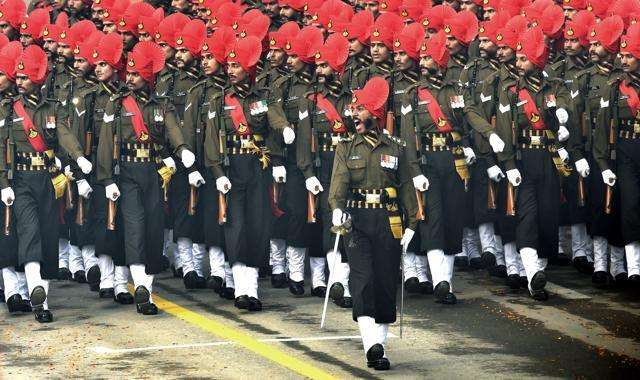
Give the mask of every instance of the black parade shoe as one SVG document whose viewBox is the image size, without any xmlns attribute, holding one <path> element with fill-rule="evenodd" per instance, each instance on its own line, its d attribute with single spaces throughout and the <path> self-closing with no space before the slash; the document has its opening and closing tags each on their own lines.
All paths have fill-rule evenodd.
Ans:
<svg viewBox="0 0 640 380">
<path fill-rule="evenodd" d="M 411 294 L 419 294 L 420 292 L 420 283 L 417 277 L 412 277 L 410 278 L 405 280 L 404 285 L 406 291 Z"/>
<path fill-rule="evenodd" d="M 40 323 L 49 323 L 53 322 L 53 315 L 51 311 L 50 310 L 38 309 L 34 309 L 34 312 L 35 320 Z"/>
<path fill-rule="evenodd" d="M 224 281 L 221 277 L 215 276 L 210 276 L 207 280 L 207 288 L 214 290 L 215 292 L 219 292 L 222 288 Z"/>
<path fill-rule="evenodd" d="M 106 288 L 102 289 L 99 289 L 99 298 L 104 299 L 110 299 L 115 297 L 115 295 L 114 288 Z"/>
<path fill-rule="evenodd" d="M 95 266 L 91 267 L 86 274 L 86 279 L 91 291 L 97 292 L 101 289 L 99 287 L 100 283 L 101 273 L 99 268 L 96 264 Z"/>
<path fill-rule="evenodd" d="M 138 286 L 135 291 L 134 297 L 136 305 L 136 309 L 138 313 L 145 315 L 154 315 L 158 314 L 158 310 L 157 306 L 150 301 L 150 294 L 147 288 L 143 286 Z"/>
<path fill-rule="evenodd" d="M 507 275 L 506 284 L 510 289 L 515 290 L 519 289 L 521 286 L 520 276 L 516 274 Z"/>
<path fill-rule="evenodd" d="M 271 284 L 273 288 L 283 288 L 287 287 L 287 277 L 285 273 L 280 273 L 278 274 L 272 274 L 271 277 Z"/>
<path fill-rule="evenodd" d="M 384 357 L 384 347 L 380 344 L 375 344 L 366 352 L 367 363 L 367 367 L 372 368 L 376 370 L 390 370 L 390 363 L 388 359 Z"/>
<path fill-rule="evenodd" d="M 244 295 L 243 295 L 236 298 L 235 299 L 235 307 L 242 310 L 248 310 L 250 301 L 248 296 Z"/>
<path fill-rule="evenodd" d="M 289 280 L 289 290 L 291 294 L 297 297 L 304 295 L 305 291 L 304 286 L 304 281 L 294 282 L 296 281 Z"/>
<path fill-rule="evenodd" d="M 537 271 L 532 278 L 531 283 L 531 288 L 534 292 L 535 291 L 543 290 L 546 285 L 547 281 L 545 273 L 542 271 Z"/>
<path fill-rule="evenodd" d="M 483 252 L 481 256 L 481 259 L 484 264 L 485 268 L 492 268 L 496 266 L 496 258 L 494 254 L 490 252 Z"/>
<path fill-rule="evenodd" d="M 249 297 L 248 300 L 248 311 L 256 312 L 262 310 L 262 304 L 260 300 L 254 297 Z"/>
<path fill-rule="evenodd" d="M 85 283 L 87 282 L 85 272 L 86 271 L 80 270 L 73 274 L 73 280 L 78 283 Z"/>
<path fill-rule="evenodd" d="M 124 305 L 129 305 L 134 303 L 134 297 L 128 292 L 124 292 L 117 294 L 114 298 L 114 302 Z"/>
<path fill-rule="evenodd" d="M 58 273 L 58 277 L 57 275 L 58 280 L 64 281 L 68 281 L 72 280 L 72 275 L 68 268 L 66 268 L 62 267 L 64 268 L 59 268 Z"/>
<path fill-rule="evenodd" d="M 235 298 L 235 289 L 231 287 L 225 287 L 221 289 L 219 293 L 220 297 L 225 299 L 228 300 L 234 300 Z"/>
<path fill-rule="evenodd" d="M 313 288 L 311 292 L 312 295 L 320 298 L 324 298 L 327 290 L 326 286 L 320 286 Z"/>
</svg>

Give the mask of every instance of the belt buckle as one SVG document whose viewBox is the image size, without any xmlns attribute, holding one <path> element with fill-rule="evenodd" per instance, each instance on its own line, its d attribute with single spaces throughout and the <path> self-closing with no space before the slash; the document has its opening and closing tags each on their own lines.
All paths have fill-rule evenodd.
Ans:
<svg viewBox="0 0 640 380">
<path fill-rule="evenodd" d="M 381 194 L 365 194 L 365 202 L 368 204 L 379 204 L 381 201 Z"/>
<path fill-rule="evenodd" d="M 136 158 L 149 158 L 150 156 L 150 149 L 141 148 L 137 148 L 136 151 Z"/>
<path fill-rule="evenodd" d="M 533 146 L 541 146 L 542 144 L 542 137 L 540 136 L 530 136 L 530 144 Z"/>
<path fill-rule="evenodd" d="M 435 135 L 432 139 L 432 146 L 435 147 L 442 147 L 446 146 L 446 137 L 436 136 Z"/>
<path fill-rule="evenodd" d="M 30 159 L 30 165 L 33 166 L 45 166 L 44 157 L 40 156 L 32 156 Z"/>
<path fill-rule="evenodd" d="M 240 137 L 240 147 L 243 149 L 250 149 L 253 142 L 251 138 L 249 137 Z"/>
</svg>

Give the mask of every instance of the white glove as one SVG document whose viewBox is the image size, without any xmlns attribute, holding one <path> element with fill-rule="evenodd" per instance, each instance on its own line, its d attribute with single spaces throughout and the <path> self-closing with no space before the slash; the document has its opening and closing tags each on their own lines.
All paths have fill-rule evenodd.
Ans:
<svg viewBox="0 0 640 380">
<path fill-rule="evenodd" d="M 564 125 L 568 122 L 569 118 L 568 112 L 563 108 L 558 108 L 556 111 L 556 116 L 558 120 L 560 125 Z"/>
<path fill-rule="evenodd" d="M 305 185 L 307 190 L 313 194 L 316 195 L 324 190 L 321 184 L 317 178 L 318 177 L 312 176 L 314 177 L 307 178 L 305 181 Z"/>
<path fill-rule="evenodd" d="M 616 182 L 617 178 L 617 176 L 609 169 L 606 170 L 602 172 L 602 177 L 605 184 L 609 186 L 614 186 Z"/>
<path fill-rule="evenodd" d="M 185 168 L 189 168 L 194 164 L 195 160 L 195 155 L 190 151 L 186 149 L 183 149 L 181 153 L 181 160 Z"/>
<path fill-rule="evenodd" d="M 77 187 L 79 195 L 86 199 L 88 199 L 93 191 L 92 187 L 90 185 L 87 181 L 86 179 L 82 179 L 78 181 L 77 182 Z"/>
<path fill-rule="evenodd" d="M 115 202 L 119 198 L 120 194 L 120 192 L 118 187 L 115 183 L 109 185 L 105 187 L 106 198 Z"/>
<path fill-rule="evenodd" d="M 577 170 L 581 177 L 586 178 L 590 173 L 590 168 L 587 160 L 583 158 L 575 162 L 576 171 Z"/>
<path fill-rule="evenodd" d="M 224 194 L 228 193 L 231 188 L 231 183 L 227 177 L 223 176 L 217 179 L 216 180 L 216 186 L 217 190 L 223 194 Z"/>
<path fill-rule="evenodd" d="M 559 156 L 563 162 L 567 162 L 567 161 L 569 158 L 569 154 L 566 150 L 565 148 L 561 148 L 557 151 Z"/>
<path fill-rule="evenodd" d="M 296 137 L 295 132 L 291 127 L 285 127 L 283 131 L 283 137 L 285 144 L 289 145 L 293 143 Z"/>
<path fill-rule="evenodd" d="M 80 156 L 76 161 L 76 162 L 81 170 L 85 175 L 88 175 L 92 170 L 92 163 L 83 156 Z"/>
<path fill-rule="evenodd" d="M 188 181 L 190 185 L 196 187 L 196 188 L 201 186 L 201 185 L 205 184 L 205 181 L 201 174 L 197 171 L 188 174 Z"/>
<path fill-rule="evenodd" d="M 489 178 L 495 182 L 500 182 L 505 176 L 503 172 L 500 168 L 499 166 L 495 165 L 493 166 L 488 168 L 487 170 L 487 174 Z"/>
<path fill-rule="evenodd" d="M 64 171 L 65 176 L 70 180 L 75 180 L 73 173 L 71 169 L 70 165 L 66 165 L 68 166 L 65 166 Z"/>
<path fill-rule="evenodd" d="M 570 133 L 567 128 L 563 125 L 560 125 L 559 129 L 558 130 L 558 141 L 563 142 L 569 139 L 570 135 Z"/>
<path fill-rule="evenodd" d="M 62 164 L 58 157 L 54 157 L 54 163 L 56 167 L 60 170 L 62 169 Z"/>
<path fill-rule="evenodd" d="M 504 141 L 495 133 L 492 133 L 489 137 L 489 142 L 492 148 L 494 153 L 499 153 L 503 152 L 505 145 Z"/>
<path fill-rule="evenodd" d="M 466 159 L 466 163 L 469 165 L 473 164 L 476 160 L 476 157 L 475 153 L 472 148 L 468 147 L 464 147 L 463 150 Z"/>
<path fill-rule="evenodd" d="M 415 189 L 420 191 L 423 192 L 429 189 L 429 182 L 427 178 L 423 175 L 421 174 L 413 178 L 413 182 Z"/>
<path fill-rule="evenodd" d="M 345 213 L 340 209 L 334 209 L 332 213 L 332 222 L 333 226 L 338 227 L 342 226 L 344 224 L 348 221 L 350 217 L 349 214 Z"/>
<path fill-rule="evenodd" d="M 171 157 L 167 157 L 162 160 L 165 165 L 170 168 L 174 170 L 174 171 L 177 170 L 176 164 L 173 158 Z"/>
<path fill-rule="evenodd" d="M 511 169 L 506 172 L 507 178 L 511 184 L 515 187 L 519 186 L 522 182 L 522 178 L 520 173 L 518 169 Z"/>
<path fill-rule="evenodd" d="M 274 166 L 272 169 L 272 175 L 276 183 L 285 183 L 286 181 L 286 168 L 283 166 Z"/>
<path fill-rule="evenodd" d="M 7 206 L 11 206 L 13 204 L 15 197 L 15 195 L 11 187 L 3 188 L 0 192 L 2 202 Z"/>
<path fill-rule="evenodd" d="M 406 228 L 402 237 L 400 243 L 402 247 L 402 252 L 406 254 L 409 245 L 415 233 L 412 229 Z"/>
</svg>

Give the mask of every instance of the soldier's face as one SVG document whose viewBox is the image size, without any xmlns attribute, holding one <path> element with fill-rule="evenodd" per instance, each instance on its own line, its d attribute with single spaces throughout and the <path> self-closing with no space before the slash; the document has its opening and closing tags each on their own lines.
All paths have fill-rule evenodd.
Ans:
<svg viewBox="0 0 640 380">
<path fill-rule="evenodd" d="M 161 42 L 158 44 L 163 51 L 165 55 L 165 60 L 169 61 L 172 60 L 175 54 L 175 50 L 168 44 L 165 42 Z"/>
<path fill-rule="evenodd" d="M 426 31 L 426 37 L 427 39 L 433 37 L 438 31 L 434 28 L 427 28 Z"/>
<path fill-rule="evenodd" d="M 127 72 L 126 75 L 126 85 L 129 90 L 134 91 L 138 91 L 146 87 L 147 86 L 147 82 L 136 72 Z"/>
<path fill-rule="evenodd" d="M 0 72 L 0 93 L 3 93 L 7 91 L 10 87 L 12 83 L 9 79 L 4 73 Z"/>
<path fill-rule="evenodd" d="M 423 77 L 425 77 L 428 75 L 434 75 L 438 73 L 439 71 L 439 67 L 436 62 L 437 61 L 433 60 L 431 56 L 423 56 L 420 60 L 420 70 Z"/>
<path fill-rule="evenodd" d="M 495 58 L 497 53 L 498 48 L 497 47 L 489 38 L 485 37 L 481 37 L 479 38 L 479 42 L 480 56 L 483 58 Z"/>
<path fill-rule="evenodd" d="M 525 55 L 517 54 L 516 57 L 516 67 L 520 76 L 528 76 L 537 71 L 535 66 Z"/>
<path fill-rule="evenodd" d="M 105 62 L 98 62 L 96 65 L 95 70 L 95 74 L 97 78 L 100 82 L 107 82 L 111 80 L 114 76 L 116 72 L 112 67 Z"/>
<path fill-rule="evenodd" d="M 497 11 L 493 8 L 484 8 L 483 16 L 483 20 L 485 21 L 489 21 L 490 20 L 495 16 L 496 12 Z"/>
<path fill-rule="evenodd" d="M 52 40 L 45 40 L 43 46 L 43 48 L 49 57 L 56 54 L 58 49 L 58 43 Z"/>
<path fill-rule="evenodd" d="M 267 54 L 267 59 L 269 63 L 271 68 L 275 68 L 279 67 L 285 63 L 286 61 L 286 55 L 282 49 L 270 49 Z"/>
<path fill-rule="evenodd" d="M 355 39 L 349 40 L 349 57 L 357 56 L 357 55 L 361 54 L 364 50 L 364 46 L 357 38 Z"/>
<path fill-rule="evenodd" d="M 76 57 L 74 60 L 74 65 L 73 65 L 76 72 L 83 76 L 88 73 L 89 73 L 92 66 L 86 59 Z"/>
<path fill-rule="evenodd" d="M 139 34 L 138 39 L 140 41 L 146 41 L 153 42 L 153 38 L 149 33 L 145 32 Z"/>
<path fill-rule="evenodd" d="M 564 11 L 565 20 L 572 20 L 574 16 L 578 11 L 577 9 L 569 7 L 564 7 L 563 11 Z"/>
<path fill-rule="evenodd" d="M 292 72 L 297 73 L 301 72 L 306 66 L 306 64 L 296 55 L 292 55 L 287 57 L 287 66 Z"/>
<path fill-rule="evenodd" d="M 57 54 L 59 57 L 64 59 L 65 60 L 72 58 L 73 54 L 73 52 L 70 46 L 66 44 L 64 44 L 58 43 Z"/>
<path fill-rule="evenodd" d="M 515 58 L 515 51 L 509 47 L 505 45 L 501 46 L 499 46 L 497 52 L 497 56 L 500 63 L 505 64 L 512 62 Z"/>
<path fill-rule="evenodd" d="M 177 67 L 182 68 L 189 67 L 192 63 L 194 61 L 194 57 L 193 56 L 189 50 L 184 48 L 178 48 L 176 51 L 175 56 L 175 60 Z"/>
<path fill-rule="evenodd" d="M 248 76 L 246 71 L 242 67 L 239 63 L 235 62 L 229 62 L 227 69 L 227 73 L 231 84 L 237 84 L 242 83 L 246 80 Z"/>
<path fill-rule="evenodd" d="M 206 53 L 202 55 L 201 66 L 203 71 L 205 75 L 209 76 L 214 74 L 219 70 L 220 66 L 220 65 L 213 55 L 208 53 Z"/>
<path fill-rule="evenodd" d="M 566 39 L 564 42 L 564 49 L 565 53 L 569 56 L 575 56 L 583 52 L 583 48 L 579 40 L 575 38 L 570 38 L 572 39 Z"/>
<path fill-rule="evenodd" d="M 334 75 L 333 69 L 331 68 L 327 62 L 321 62 L 317 64 L 316 69 L 316 76 L 317 78 L 319 83 L 324 83 L 333 79 Z"/>
<path fill-rule="evenodd" d="M 457 54 L 461 52 L 463 50 L 463 46 L 455 37 L 451 36 L 447 36 L 446 42 L 445 45 L 446 47 L 449 51 L 451 55 Z"/>
<path fill-rule="evenodd" d="M 354 116 L 354 122 L 357 133 L 361 134 L 367 132 L 367 130 L 371 129 L 374 120 L 372 115 L 364 106 L 360 105 L 353 110 Z"/>
<path fill-rule="evenodd" d="M 461 10 L 460 9 L 460 4 L 458 0 L 443 0 L 442 4 L 447 5 L 453 8 L 457 11 Z"/>
<path fill-rule="evenodd" d="M 394 55 L 394 61 L 398 69 L 402 71 L 406 71 L 414 67 L 414 62 L 412 58 L 403 51 L 400 51 Z"/>
<path fill-rule="evenodd" d="M 18 88 L 19 93 L 25 95 L 29 95 L 35 93 L 35 91 L 37 87 L 26 75 L 22 74 L 18 74 L 16 77 L 16 84 Z"/>
<path fill-rule="evenodd" d="M 68 0 L 66 3 L 68 9 L 79 11 L 83 9 L 84 8 L 84 4 L 82 0 Z"/>
<path fill-rule="evenodd" d="M 121 34 L 124 46 L 132 46 L 134 43 L 136 38 L 134 34 L 130 32 L 123 32 Z"/>
<path fill-rule="evenodd" d="M 377 1 L 365 1 L 364 4 L 364 9 L 368 10 L 373 13 L 374 17 L 375 17 L 378 15 L 379 11 L 379 2 Z"/>
<path fill-rule="evenodd" d="M 471 0 L 461 0 L 460 5 L 460 10 L 467 10 L 474 13 L 475 14 L 478 10 L 478 6 Z"/>
<path fill-rule="evenodd" d="M 15 35 L 15 30 L 8 22 L 4 21 L 0 21 L 0 33 L 4 34 L 5 35 L 11 40 L 12 40 L 14 35 Z"/>
<path fill-rule="evenodd" d="M 637 73 L 639 70 L 640 66 L 638 58 L 635 57 L 629 53 L 621 53 L 620 56 L 621 60 L 622 68 L 625 73 Z"/>
<path fill-rule="evenodd" d="M 591 42 L 589 48 L 589 57 L 591 62 L 595 63 L 602 62 L 608 60 L 609 54 L 604 47 L 600 42 Z"/>
<path fill-rule="evenodd" d="M 190 9 L 190 5 L 188 1 L 189 0 L 172 0 L 171 2 L 171 6 L 176 9 L 182 11 L 188 10 Z"/>
<path fill-rule="evenodd" d="M 376 42 L 371 44 L 371 53 L 372 59 L 374 63 L 380 63 L 388 61 L 390 57 L 390 53 L 388 48 L 385 44 L 380 42 Z"/>
<path fill-rule="evenodd" d="M 296 19 L 296 10 L 288 6 L 284 6 L 279 9 L 279 14 L 282 20 L 285 21 L 291 21 Z"/>
<path fill-rule="evenodd" d="M 34 39 L 32 36 L 23 34 L 21 36 L 20 34 L 19 40 L 23 47 L 27 48 L 26 47 L 34 43 Z"/>
<path fill-rule="evenodd" d="M 263 0 L 263 4 L 266 12 L 268 16 L 272 17 L 278 14 L 280 9 L 277 1 L 273 0 L 274 1 L 264 2 Z"/>
<path fill-rule="evenodd" d="M 103 23 L 103 32 L 106 33 L 115 33 L 117 30 L 117 26 L 112 22 L 107 22 Z"/>
</svg>

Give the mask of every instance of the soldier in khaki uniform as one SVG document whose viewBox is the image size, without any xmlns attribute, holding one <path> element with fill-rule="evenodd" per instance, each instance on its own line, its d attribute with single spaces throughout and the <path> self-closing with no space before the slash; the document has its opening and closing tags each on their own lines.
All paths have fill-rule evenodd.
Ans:
<svg viewBox="0 0 640 380">
<path fill-rule="evenodd" d="M 330 229 L 331 223 L 331 211 L 328 201 L 328 189 L 330 185 L 336 148 L 340 139 L 345 138 L 354 131 L 351 116 L 351 93 L 340 76 L 345 73 L 345 64 L 348 53 L 348 43 L 344 37 L 336 35 L 329 38 L 325 44 L 316 49 L 315 57 L 317 85 L 303 95 L 298 102 L 299 122 L 298 126 L 297 153 L 298 167 L 304 176 L 306 190 L 318 200 L 319 204 L 317 208 L 320 218 L 317 218 L 322 227 L 322 252 L 326 254 L 330 275 L 329 289 L 331 298 L 338 306 L 346 308 L 353 306 L 349 286 L 349 266 L 346 262 L 346 255 L 340 254 L 345 250 L 341 247 L 334 253 Z M 316 280 L 324 285 L 324 273 L 319 271 L 318 267 L 323 270 L 324 265 L 313 268 L 314 278 L 314 287 Z"/>
<path fill-rule="evenodd" d="M 157 309 L 151 298 L 153 275 L 162 271 L 162 232 L 164 221 L 162 206 L 162 187 L 166 188 L 175 163 L 171 157 L 172 153 L 179 156 L 184 166 L 189 169 L 196 159 L 185 143 L 175 111 L 166 98 L 157 96 L 154 91 L 155 75 L 164 67 L 164 54 L 158 45 L 145 41 L 137 44 L 127 58 L 127 90 L 112 97 L 105 110 L 99 139 L 97 179 L 105 185 L 105 196 L 114 203 L 122 195 L 119 210 L 122 214 L 123 231 L 125 238 L 125 258 L 131 272 L 135 288 L 135 301 L 138 312 L 147 315 L 157 314 Z M 165 164 L 158 170 L 157 162 Z"/>
<path fill-rule="evenodd" d="M 0 148 L 0 156 L 3 161 L 2 166 L 9 169 L 0 173 L 1 198 L 4 204 L 12 207 L 15 217 L 15 227 L 20 235 L 18 242 L 18 254 L 19 264 L 24 266 L 32 304 L 37 322 L 51 322 L 54 318 L 47 305 L 48 279 L 56 278 L 58 270 L 58 256 L 57 245 L 58 231 L 56 199 L 62 195 L 67 184 L 67 179 L 56 166 L 56 151 L 61 147 L 74 159 L 86 175 L 93 169 L 91 163 L 82 156 L 82 152 L 78 142 L 69 130 L 66 123 L 59 121 L 56 102 L 43 97 L 40 92 L 40 86 L 45 82 L 47 71 L 47 58 L 45 52 L 37 46 L 29 46 L 21 55 L 16 66 L 17 70 L 16 81 L 20 94 L 12 103 L 7 104 L 5 123 L 11 123 L 2 129 L 3 141 L 8 138 L 9 155 L 6 154 L 4 143 Z M 6 162 L 7 156 L 12 162 Z"/>
<path fill-rule="evenodd" d="M 372 64 L 369 48 L 369 36 L 368 31 L 375 21 L 373 15 L 370 11 L 363 10 L 355 14 L 350 22 L 343 23 L 336 27 L 336 30 L 349 40 L 349 58 L 347 62 L 342 80 L 347 89 L 353 90 L 356 81 L 355 74 L 362 69 Z"/>
<path fill-rule="evenodd" d="M 595 172 L 600 168 L 593 155 L 595 134 L 598 128 L 597 117 L 601 107 L 601 99 L 606 97 L 610 86 L 622 73 L 614 67 L 616 54 L 619 50 L 619 39 L 623 32 L 623 25 L 619 17 L 609 17 L 596 26 L 591 24 L 580 24 L 576 22 L 584 17 L 582 11 L 574 16 L 574 21 L 567 24 L 567 28 L 572 28 L 575 38 L 588 41 L 591 66 L 577 74 L 570 91 L 576 114 L 580 116 L 582 127 L 579 135 L 570 139 L 570 154 L 577 167 L 579 161 L 586 159 L 590 171 Z M 590 175 L 585 181 L 586 204 L 589 214 L 589 232 L 593 239 L 594 263 L 593 284 L 598 287 L 610 285 L 613 279 L 618 286 L 627 280 L 627 274 L 624 263 L 624 251 L 620 215 L 619 191 L 614 187 L 610 213 L 605 212 L 605 202 L 606 184 L 596 175 Z"/>
<path fill-rule="evenodd" d="M 0 6 L 0 33 L 5 34 L 9 40 L 13 41 L 18 38 L 22 19 L 26 13 L 26 3 L 22 0 L 5 0 Z"/>
<path fill-rule="evenodd" d="M 256 88 L 251 82 L 261 53 L 260 41 L 255 37 L 249 36 L 227 46 L 227 72 L 231 86 L 213 97 L 210 101 L 208 122 L 205 139 L 205 167 L 209 168 L 216 179 L 216 187 L 225 197 L 228 208 L 224 228 L 226 253 L 233 272 L 237 308 L 258 311 L 262 310 L 262 304 L 258 297 L 258 268 L 267 263 L 268 227 L 270 220 L 268 192 L 271 177 L 266 170 L 269 166 L 269 152 L 278 146 L 272 141 L 287 125 L 286 120 L 275 112 L 276 107 L 271 107 L 270 88 Z M 224 223 L 224 217 L 219 221 Z"/>
<path fill-rule="evenodd" d="M 452 292 L 452 282 L 454 255 L 462 251 L 462 234 L 464 225 L 465 201 L 470 179 L 468 169 L 469 154 L 468 139 L 464 127 L 463 98 L 458 92 L 457 83 L 444 80 L 450 56 L 445 46 L 446 35 L 441 31 L 422 44 L 420 50 L 420 66 L 424 80 L 409 89 L 403 102 L 402 123 L 401 129 L 404 139 L 407 143 L 407 154 L 410 160 L 412 181 L 420 197 L 426 200 L 424 212 L 427 216 L 426 220 L 419 224 L 422 251 L 426 251 L 433 282 L 436 301 L 447 304 L 456 304 L 456 298 Z"/>
<path fill-rule="evenodd" d="M 332 210 L 332 224 L 338 229 L 347 230 L 345 246 L 351 268 L 349 285 L 353 296 L 353 319 L 358 322 L 368 366 L 378 370 L 389 370 L 390 364 L 385 354 L 385 344 L 389 324 L 396 321 L 396 295 L 401 252 L 406 250 L 413 236 L 417 224 L 416 215 L 417 211 L 415 193 L 412 187 L 410 164 L 404 142 L 397 138 L 387 136 L 382 132 L 389 88 L 387 81 L 380 77 L 374 77 L 361 90 L 355 91 L 353 106 L 357 134 L 339 143 L 336 152 L 329 194 L 329 204 Z M 403 234 L 402 209 L 406 212 L 406 228 Z"/>
</svg>

